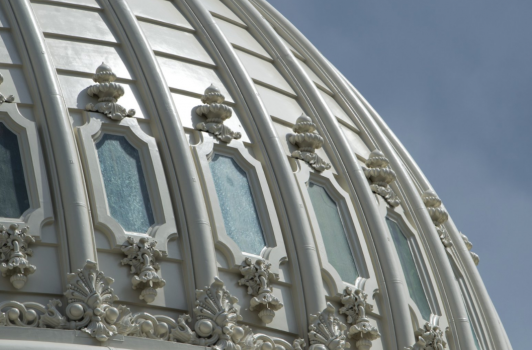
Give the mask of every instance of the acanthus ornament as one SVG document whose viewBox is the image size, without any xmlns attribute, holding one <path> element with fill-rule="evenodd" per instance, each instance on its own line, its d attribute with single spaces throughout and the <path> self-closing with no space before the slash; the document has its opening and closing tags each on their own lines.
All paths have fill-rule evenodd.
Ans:
<svg viewBox="0 0 532 350">
<path fill-rule="evenodd" d="M 346 342 L 346 338 L 345 331 L 347 326 L 338 319 L 335 315 L 335 309 L 333 305 L 328 302 L 326 308 L 320 313 L 316 315 L 310 315 L 309 321 L 310 323 L 308 336 L 309 336 L 310 345 L 309 350 L 342 350 L 350 347 L 350 343 Z"/>
<path fill-rule="evenodd" d="M 32 249 L 28 248 L 30 244 L 35 242 L 34 238 L 28 234 L 29 230 L 27 226 L 19 229 L 19 224 L 11 224 L 7 230 L 5 226 L 0 225 L 0 249 L 1 253 L 0 258 L 0 270 L 3 277 L 9 277 L 12 284 L 16 289 L 20 289 L 25 285 L 28 275 L 33 274 L 37 268 L 28 261 L 28 257 L 33 255 Z"/>
<path fill-rule="evenodd" d="M 0 94 L 0 104 L 5 103 L 3 102 L 10 103 L 14 102 L 14 97 L 13 95 L 5 96 L 1 93 Z M 3 75 L 0 72 L 0 85 L 3 83 L 4 79 Z"/>
<path fill-rule="evenodd" d="M 467 236 L 466 236 L 462 233 L 460 233 L 465 244 L 470 254 L 473 261 L 474 261 L 475 265 L 478 265 L 480 260 L 479 256 L 475 253 L 471 251 L 473 245 L 469 240 Z"/>
<path fill-rule="evenodd" d="M 370 187 L 373 192 L 383 197 L 386 201 L 389 204 L 393 207 L 397 207 L 401 202 L 400 200 L 393 190 L 389 185 L 396 180 L 396 174 L 389 165 L 389 161 L 380 150 L 373 150 L 364 164 L 367 166 L 362 168 L 366 177 L 371 183 Z"/>
<path fill-rule="evenodd" d="M 341 301 L 344 306 L 340 308 L 339 313 L 347 315 L 347 323 L 352 326 L 348 329 L 348 336 L 356 341 L 355 346 L 360 350 L 370 350 L 373 341 L 381 336 L 377 328 L 371 325 L 368 318 L 366 316 L 366 312 L 372 311 L 373 306 L 367 302 L 368 295 L 362 290 L 357 288 L 353 290 L 349 287 L 345 287 Z"/>
<path fill-rule="evenodd" d="M 313 123 L 311 118 L 302 114 L 296 121 L 296 123 L 293 128 L 295 134 L 291 133 L 288 134 L 288 139 L 290 143 L 298 147 L 298 150 L 292 152 L 291 156 L 297 159 L 300 159 L 306 162 L 317 171 L 320 172 L 330 169 L 332 165 L 325 161 L 315 153 L 315 150 L 322 147 L 324 140 L 316 131 L 316 124 Z"/>
<path fill-rule="evenodd" d="M 157 262 L 157 258 L 163 257 L 163 253 L 155 248 L 157 242 L 146 237 L 141 237 L 137 243 L 133 237 L 128 237 L 126 242 L 122 245 L 121 249 L 127 257 L 121 260 L 122 265 L 130 265 L 130 272 L 134 275 L 131 280 L 133 289 L 141 289 L 140 299 L 148 303 L 152 303 L 155 299 L 157 295 L 157 289 L 165 287 L 166 281 L 158 275 L 160 267 Z"/>
<path fill-rule="evenodd" d="M 250 301 L 250 311 L 257 310 L 259 311 L 258 317 L 266 324 L 272 323 L 276 311 L 280 310 L 284 305 L 272 294 L 273 288 L 271 282 L 279 281 L 279 275 L 270 271 L 271 264 L 265 260 L 259 258 L 254 262 L 247 256 L 240 266 L 240 272 L 244 277 L 239 280 L 239 285 L 243 285 L 247 286 L 248 292 L 253 298 Z"/>
<path fill-rule="evenodd" d="M 416 340 L 416 344 L 411 347 L 404 348 L 406 350 L 442 350 L 446 348 L 446 343 L 443 339 L 443 333 L 437 325 L 434 325 L 427 322 L 423 327 L 415 331 Z"/>
<path fill-rule="evenodd" d="M 223 104 L 225 97 L 216 86 L 211 84 L 205 91 L 201 99 L 204 105 L 197 106 L 195 110 L 197 115 L 201 117 L 206 118 L 206 122 L 201 122 L 196 125 L 196 129 L 202 131 L 210 133 L 222 141 L 228 143 L 235 139 L 241 139 L 241 133 L 232 131 L 230 128 L 224 125 L 224 121 L 228 119 L 232 116 L 232 109 L 229 107 Z"/>
<path fill-rule="evenodd" d="M 98 99 L 98 103 L 88 103 L 86 106 L 86 110 L 101 113 L 114 120 L 120 121 L 126 117 L 132 117 L 136 114 L 134 109 L 127 110 L 123 106 L 117 103 L 118 99 L 123 96 L 125 92 L 123 86 L 115 82 L 117 77 L 116 75 L 109 66 L 102 62 L 91 79 L 98 84 L 90 86 L 87 90 L 88 95 L 92 97 L 97 95 Z"/>
<path fill-rule="evenodd" d="M 442 201 L 433 190 L 428 190 L 422 194 L 422 199 L 435 226 L 438 232 L 440 238 L 444 246 L 448 248 L 452 246 L 453 244 L 450 237 L 443 224 L 448 220 L 448 214 L 445 209 L 441 207 Z"/>
</svg>

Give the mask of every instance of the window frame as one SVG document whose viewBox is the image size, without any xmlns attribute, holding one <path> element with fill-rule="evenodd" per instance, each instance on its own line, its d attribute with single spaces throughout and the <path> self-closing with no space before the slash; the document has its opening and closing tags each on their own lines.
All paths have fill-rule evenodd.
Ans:
<svg viewBox="0 0 532 350">
<path fill-rule="evenodd" d="M 88 192 L 91 205 L 94 227 L 107 237 L 112 248 L 118 247 L 124 243 L 128 237 L 139 238 L 149 236 L 158 241 L 157 248 L 167 252 L 167 241 L 178 236 L 173 208 L 164 170 L 155 139 L 144 132 L 135 118 L 126 118 L 119 122 L 112 121 L 98 113 L 84 112 L 89 122 L 76 128 L 76 132 L 85 174 Z M 111 134 L 124 137 L 139 153 L 153 213 L 154 223 L 145 234 L 125 231 L 118 221 L 111 216 L 108 204 L 96 146 L 103 134 Z"/>
</svg>

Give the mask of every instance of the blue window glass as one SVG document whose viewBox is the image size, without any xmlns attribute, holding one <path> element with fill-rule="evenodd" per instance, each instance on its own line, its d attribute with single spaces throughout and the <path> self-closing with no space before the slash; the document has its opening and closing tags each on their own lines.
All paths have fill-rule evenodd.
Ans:
<svg viewBox="0 0 532 350">
<path fill-rule="evenodd" d="M 353 284 L 359 275 L 347 238 L 345 231 L 336 202 L 332 199 L 324 188 L 309 181 L 308 190 L 309 194 L 320 229 L 325 247 L 329 263 L 336 269 L 343 281 Z"/>
<path fill-rule="evenodd" d="M 237 244 L 243 252 L 259 255 L 265 245 L 265 241 L 255 205 L 246 172 L 231 158 L 217 154 L 216 153 L 210 163 L 210 167 L 214 182 L 218 199 L 220 205 L 226 232 Z"/>
<path fill-rule="evenodd" d="M 19 218 L 30 207 L 28 194 L 26 186 L 24 173 L 17 135 L 7 128 L 7 126 L 0 122 L 0 217 L 11 218 Z"/>
<path fill-rule="evenodd" d="M 125 230 L 130 232 L 145 233 L 154 222 L 154 219 L 141 161 L 138 150 L 127 141 L 125 137 L 109 134 L 104 134 L 96 144 L 101 171 L 104 183 L 107 200 L 111 216 L 119 222 Z"/>
<path fill-rule="evenodd" d="M 431 311 L 415 264 L 407 239 L 396 222 L 386 218 L 387 223 L 395 246 L 406 281 L 410 296 L 417 306 L 422 316 L 426 321 L 430 320 Z"/>
</svg>

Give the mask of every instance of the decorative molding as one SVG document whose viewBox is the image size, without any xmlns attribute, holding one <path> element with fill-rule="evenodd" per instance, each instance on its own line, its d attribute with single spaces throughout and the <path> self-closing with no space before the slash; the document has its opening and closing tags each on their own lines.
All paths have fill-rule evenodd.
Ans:
<svg viewBox="0 0 532 350">
<path fill-rule="evenodd" d="M 30 244 L 36 242 L 34 238 L 27 234 L 30 228 L 26 226 L 20 229 L 18 224 L 11 224 L 7 230 L 4 225 L 0 225 L 0 270 L 3 277 L 9 277 L 12 284 L 16 289 L 21 289 L 25 284 L 27 280 L 27 276 L 34 273 L 37 268 L 28 261 L 28 257 L 32 255 L 32 251 L 29 247 Z"/>
<path fill-rule="evenodd" d="M 460 232 L 460 233 L 465 244 L 467 248 L 470 253 L 471 257 L 476 265 L 478 265 L 480 261 L 480 260 L 479 256 L 475 253 L 471 251 L 473 245 L 469 240 L 467 236 Z"/>
<path fill-rule="evenodd" d="M 297 121 L 293 128 L 295 134 L 289 133 L 288 138 L 289 142 L 299 148 L 290 155 L 296 159 L 300 159 L 306 162 L 317 171 L 320 172 L 331 168 L 331 165 L 318 156 L 314 151 L 322 147 L 324 140 L 316 131 L 316 125 L 313 123 L 311 118 L 303 114 L 297 119 Z"/>
<path fill-rule="evenodd" d="M 335 309 L 333 305 L 328 302 L 326 307 L 320 314 L 314 315 L 310 315 L 309 320 L 310 323 L 308 336 L 311 345 L 308 350 L 342 350 L 350 347 L 350 343 L 346 342 L 346 338 L 345 331 L 347 326 L 338 319 L 335 315 Z"/>
<path fill-rule="evenodd" d="M 445 348 L 447 343 L 443 340 L 443 333 L 438 326 L 431 324 L 427 322 L 424 327 L 419 329 L 415 331 L 416 340 L 416 344 L 411 347 L 404 348 L 406 350 L 442 350 Z"/>
<path fill-rule="evenodd" d="M 441 207 L 442 202 L 441 200 L 434 191 L 428 190 L 422 194 L 422 199 L 435 226 L 442 242 L 445 247 L 451 247 L 453 244 L 450 237 L 448 233 L 443 225 L 448 219 L 448 214 L 445 209 Z"/>
<path fill-rule="evenodd" d="M 122 265 L 131 265 L 130 272 L 134 275 L 131 281 L 133 289 L 143 289 L 139 297 L 147 303 L 152 303 L 155 299 L 157 295 L 156 289 L 163 288 L 167 282 L 158 275 L 160 267 L 156 260 L 164 255 L 160 250 L 156 249 L 157 241 L 151 240 L 147 237 L 141 237 L 137 243 L 130 235 L 122 246 L 121 249 L 127 257 L 121 260 Z"/>
<path fill-rule="evenodd" d="M 356 288 L 354 290 L 349 287 L 345 287 L 341 301 L 344 306 L 340 308 L 339 313 L 347 315 L 347 323 L 351 325 L 348 331 L 348 336 L 356 341 L 355 346 L 360 350 L 370 350 L 373 341 L 381 336 L 377 328 L 371 325 L 368 318 L 366 316 L 366 312 L 372 311 L 373 306 L 367 302 L 368 295 L 360 289 Z"/>
<path fill-rule="evenodd" d="M 196 114 L 201 117 L 206 118 L 206 121 L 197 124 L 195 129 L 210 133 L 222 141 L 228 143 L 235 139 L 241 139 L 241 133 L 232 131 L 230 128 L 223 124 L 225 120 L 230 118 L 232 115 L 232 109 L 229 107 L 223 104 L 225 97 L 215 85 L 211 84 L 205 91 L 201 99 L 204 105 L 197 106 L 195 109 Z"/>
<path fill-rule="evenodd" d="M 120 121 L 126 117 L 132 117 L 136 114 L 134 109 L 126 110 L 123 106 L 117 103 L 117 100 L 124 95 L 124 88 L 119 84 L 114 82 L 117 77 L 110 67 L 103 62 L 97 69 L 92 78 L 97 84 L 90 86 L 87 90 L 88 95 L 92 97 L 94 96 L 98 97 L 98 103 L 94 104 L 89 102 L 86 106 L 86 110 L 101 113 L 114 120 Z"/>
<path fill-rule="evenodd" d="M 259 311 L 258 317 L 266 324 L 272 323 L 276 311 L 280 310 L 284 305 L 272 294 L 273 288 L 271 282 L 279 281 L 279 274 L 270 271 L 271 263 L 270 263 L 263 259 L 258 259 L 254 262 L 247 256 L 240 266 L 240 272 L 244 277 L 239 280 L 239 285 L 244 285 L 248 287 L 248 293 L 254 297 L 250 300 L 250 311 L 256 310 Z"/>
<path fill-rule="evenodd" d="M 12 95 L 10 95 L 6 97 L 1 93 L 0 94 L 0 104 L 1 104 L 5 103 L 3 102 L 10 103 L 14 102 L 14 96 Z M 3 83 L 4 79 L 3 75 L 0 72 L 0 85 Z"/>
<path fill-rule="evenodd" d="M 397 207 L 401 202 L 400 200 L 393 190 L 389 185 L 396 180 L 396 174 L 389 165 L 389 161 L 380 150 L 373 150 L 364 164 L 367 166 L 362 168 L 366 177 L 371 183 L 370 187 L 373 192 L 383 197 L 386 201 L 389 204 L 393 207 Z"/>
</svg>

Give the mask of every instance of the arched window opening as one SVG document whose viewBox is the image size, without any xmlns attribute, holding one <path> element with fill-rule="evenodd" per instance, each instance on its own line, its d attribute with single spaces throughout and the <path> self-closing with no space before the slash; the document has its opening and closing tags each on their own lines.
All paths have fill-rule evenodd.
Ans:
<svg viewBox="0 0 532 350">
<path fill-rule="evenodd" d="M 337 271 L 344 282 L 351 283 L 355 282 L 359 275 L 347 237 L 337 204 L 327 192 L 325 188 L 309 181 L 308 190 L 324 243 L 328 261 Z"/>
<path fill-rule="evenodd" d="M 124 136 L 108 134 L 104 134 L 96 144 L 100 167 L 105 189 L 110 215 L 128 232 L 146 233 L 150 227 L 154 222 L 154 217 L 140 157 L 138 150 L 129 143 Z"/>
<path fill-rule="evenodd" d="M 21 155 L 20 152 L 17 135 L 10 130 L 4 123 L 0 122 L 0 217 L 9 218 L 19 218 L 30 206 Z"/>
<path fill-rule="evenodd" d="M 426 321 L 430 321 L 431 310 L 418 272 L 408 240 L 396 222 L 387 218 L 386 219 L 387 223 L 398 255 L 403 272 L 405 276 L 408 289 L 411 298 L 417 306 L 422 316 Z"/>
<path fill-rule="evenodd" d="M 210 163 L 210 168 L 214 182 L 218 199 L 224 222 L 225 229 L 227 234 L 239 247 L 244 252 L 252 254 L 259 255 L 266 244 L 259 218 L 253 197 L 246 172 L 230 157 L 224 156 L 219 154 L 215 154 Z"/>
</svg>

